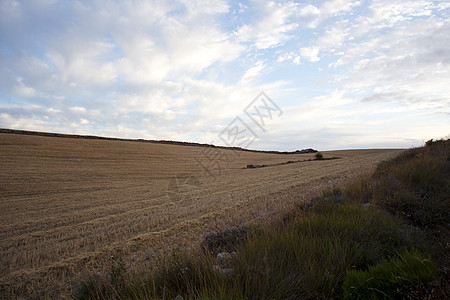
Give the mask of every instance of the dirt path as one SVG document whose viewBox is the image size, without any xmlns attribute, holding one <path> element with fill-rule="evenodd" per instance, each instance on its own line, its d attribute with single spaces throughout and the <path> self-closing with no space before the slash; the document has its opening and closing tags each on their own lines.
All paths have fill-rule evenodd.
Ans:
<svg viewBox="0 0 450 300">
<path fill-rule="evenodd" d="M 307 161 L 264 168 L 246 169 L 247 164 L 274 164 L 313 158 L 314 154 L 273 154 L 140 142 L 64 138 L 0 133 L 0 293 L 13 291 L 20 295 L 54 297 L 68 294 L 86 270 L 102 271 L 111 265 L 111 261 L 122 257 L 130 269 L 139 270 L 152 267 L 161 257 L 175 248 L 188 249 L 197 245 L 208 232 L 250 222 L 257 222 L 287 209 L 296 202 L 306 200 L 324 189 L 372 171 L 378 162 L 396 155 L 401 150 L 356 150 L 323 152 L 325 157 L 338 156 L 342 159 L 323 161 Z"/>
</svg>

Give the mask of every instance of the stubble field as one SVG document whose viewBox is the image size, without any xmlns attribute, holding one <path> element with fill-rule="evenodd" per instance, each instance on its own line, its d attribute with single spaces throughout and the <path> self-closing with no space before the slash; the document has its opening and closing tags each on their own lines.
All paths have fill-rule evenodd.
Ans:
<svg viewBox="0 0 450 300">
<path fill-rule="evenodd" d="M 13 295 L 32 297 L 66 297 L 86 272 L 102 272 L 118 259 L 123 260 L 129 270 L 138 272 L 157 267 L 162 257 L 176 249 L 184 251 L 197 247 L 206 234 L 233 226 L 261 222 L 287 210 L 295 203 L 309 199 L 324 189 L 339 185 L 357 176 L 372 172 L 378 162 L 397 155 L 401 150 L 354 150 L 322 152 L 325 158 L 337 156 L 342 159 L 315 161 L 305 161 L 313 158 L 315 154 L 276 154 L 131 141 L 103 140 L 0 133 L 0 293 L 7 298 Z M 264 168 L 246 169 L 247 164 L 272 165 Z M 300 162 L 281 165 L 276 164 L 299 160 Z"/>
</svg>

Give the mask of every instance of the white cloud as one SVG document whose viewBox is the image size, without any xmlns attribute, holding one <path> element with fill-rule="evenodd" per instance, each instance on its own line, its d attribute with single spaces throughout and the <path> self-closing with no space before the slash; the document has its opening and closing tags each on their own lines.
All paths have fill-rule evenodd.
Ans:
<svg viewBox="0 0 450 300">
<path fill-rule="evenodd" d="M 45 111 L 48 113 L 52 114 L 57 113 L 61 113 L 61 110 L 53 108 L 54 107 L 49 107 L 51 108 L 47 108 Z"/>
<path fill-rule="evenodd" d="M 344 0 L 332 0 L 325 2 L 320 8 L 320 10 L 323 14 L 328 15 L 333 15 L 337 14 L 341 12 L 349 11 L 350 10 L 356 6 L 358 6 L 362 3 L 360 1 Z"/>
<path fill-rule="evenodd" d="M 202 15 L 210 16 L 212 15 L 226 13 L 230 10 L 227 1 L 222 1 L 198 0 L 192 1 L 186 0 L 180 1 L 185 5 L 188 12 L 189 19 L 195 19 Z"/>
<path fill-rule="evenodd" d="M 320 61 L 320 58 L 318 56 L 319 52 L 319 48 L 315 47 L 304 47 L 300 49 L 300 55 L 311 62 L 315 62 Z"/>
<path fill-rule="evenodd" d="M 58 129 L 50 125 L 45 118 L 38 119 L 30 117 L 14 117 L 13 115 L 6 113 L 0 113 L 0 123 L 2 128 L 16 129 L 36 131 L 43 131 L 58 132 Z"/>
<path fill-rule="evenodd" d="M 241 79 L 241 84 L 245 85 L 251 82 L 257 81 L 257 80 L 260 76 L 261 71 L 264 69 L 264 65 L 262 61 L 258 61 L 255 66 L 248 69 L 244 74 Z"/>
<path fill-rule="evenodd" d="M 309 4 L 299 9 L 298 15 L 300 23 L 305 25 L 306 27 L 311 28 L 316 28 L 319 24 L 321 20 L 321 12 L 316 6 Z"/>
<path fill-rule="evenodd" d="M 394 27 L 396 24 L 410 20 L 414 17 L 431 15 L 432 2 L 423 0 L 415 1 L 396 0 L 392 1 L 372 1 L 369 7 L 371 14 L 366 16 L 361 16 L 357 18 L 358 24 L 355 33 L 357 36 L 361 36 L 371 31 Z"/>
<path fill-rule="evenodd" d="M 239 40 L 245 42 L 251 41 L 257 49 L 266 49 L 279 46 L 281 45 L 289 39 L 289 33 L 298 27 L 297 23 L 291 21 L 290 17 L 295 14 L 298 8 L 296 4 L 292 2 L 280 3 L 269 1 L 263 1 L 257 3 L 257 21 L 252 24 L 247 24 L 240 27 L 236 33 Z"/>
<path fill-rule="evenodd" d="M 364 99 L 391 102 L 404 102 L 422 109 L 425 102 L 427 108 L 439 108 L 449 110 L 450 100 L 445 82 L 450 82 L 450 39 L 447 34 L 450 29 L 449 25 L 444 25 L 438 22 L 424 22 L 416 24 L 409 24 L 408 22 L 387 34 L 368 43 L 364 51 L 358 50 L 354 52 L 349 51 L 348 55 L 372 54 L 367 58 L 363 59 L 354 64 L 350 73 L 342 78 L 349 89 L 366 90 L 372 90 L 372 94 Z M 348 62 L 355 57 L 344 57 Z"/>
<path fill-rule="evenodd" d="M 342 46 L 348 34 L 348 30 L 345 25 L 339 25 L 332 27 L 332 28 L 325 31 L 318 40 L 316 45 L 319 49 L 324 50 L 330 49 L 334 50 Z"/>
<path fill-rule="evenodd" d="M 309 4 L 304 7 L 300 9 L 299 15 L 302 16 L 315 16 L 320 15 L 320 11 L 316 6 Z"/>
<path fill-rule="evenodd" d="M 383 123 L 398 124 L 398 134 L 414 140 L 414 128 L 422 135 L 448 116 L 450 103 L 447 86 L 450 79 L 449 5 L 445 2 L 401 0 L 346 1 L 339 0 L 305 3 L 290 0 L 241 2 L 196 0 L 160 1 L 79 1 L 62 4 L 51 0 L 25 2 L 6 0 L 0 3 L 0 126 L 36 130 L 76 132 L 112 136 L 191 140 L 209 142 L 262 90 L 287 107 L 287 113 L 267 133 L 266 140 L 253 146 L 301 143 L 337 146 L 370 144 L 369 140 L 382 141 L 384 134 L 390 142 L 395 138 Z M 418 120 L 412 129 L 406 127 L 416 116 Z"/>
<path fill-rule="evenodd" d="M 193 29 L 181 24 L 170 26 L 170 30 L 165 31 L 165 37 L 168 50 L 170 54 L 169 61 L 172 68 L 173 72 L 178 73 L 190 72 L 197 73 L 202 71 L 213 64 L 219 62 L 226 62 L 235 60 L 243 49 L 240 45 L 233 43 L 227 35 L 213 28 L 204 27 L 200 27 Z"/>
<path fill-rule="evenodd" d="M 70 110 L 77 113 L 85 113 L 87 111 L 86 108 L 82 107 L 71 107 Z"/>
<path fill-rule="evenodd" d="M 31 87 L 26 86 L 23 82 L 23 78 L 20 77 L 16 79 L 16 85 L 13 87 L 12 91 L 17 95 L 25 97 L 30 97 L 35 95 L 35 89 Z"/>
</svg>

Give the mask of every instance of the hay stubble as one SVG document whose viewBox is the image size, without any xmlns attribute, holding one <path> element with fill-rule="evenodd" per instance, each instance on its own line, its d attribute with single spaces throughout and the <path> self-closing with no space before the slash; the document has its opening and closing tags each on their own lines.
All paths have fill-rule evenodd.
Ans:
<svg viewBox="0 0 450 300">
<path fill-rule="evenodd" d="M 174 248 L 189 249 L 196 246 L 208 232 L 251 222 L 259 222 L 288 209 L 296 202 L 306 200 L 325 188 L 342 183 L 361 174 L 371 172 L 378 162 L 398 154 L 399 150 L 356 150 L 323 152 L 326 157 L 339 156 L 343 159 L 324 161 L 312 161 L 254 169 L 243 169 L 247 164 L 277 164 L 292 160 L 302 160 L 313 158 L 314 154 L 272 154 L 241 151 L 238 156 L 232 150 L 220 150 L 231 158 L 228 168 L 215 178 L 207 175 L 198 163 L 198 158 L 208 164 L 202 147 L 185 146 L 139 142 L 51 137 L 0 133 L 0 291 L 28 295 L 67 295 L 86 270 L 100 272 L 109 266 L 111 261 L 120 257 L 125 260 L 129 269 L 138 271 L 156 267 L 160 259 Z M 167 191 L 168 183 L 180 174 L 186 174 L 196 179 L 196 185 L 180 188 L 177 194 L 169 197 Z"/>
</svg>

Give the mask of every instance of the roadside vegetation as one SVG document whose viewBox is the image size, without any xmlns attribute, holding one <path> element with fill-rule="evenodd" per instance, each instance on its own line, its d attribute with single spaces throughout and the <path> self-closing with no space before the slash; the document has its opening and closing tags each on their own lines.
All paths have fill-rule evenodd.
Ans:
<svg viewBox="0 0 450 300">
<path fill-rule="evenodd" d="M 107 274 L 88 278 L 80 284 L 73 295 L 74 299 L 108 299 L 112 298 L 185 299 L 312 299 L 322 298 L 365 299 L 450 299 L 449 273 L 450 217 L 450 140 L 430 141 L 424 147 L 407 150 L 395 158 L 381 163 L 373 175 L 352 182 L 342 187 L 330 190 L 306 204 L 298 204 L 295 210 L 288 212 L 280 219 L 261 226 L 249 226 L 211 238 L 205 242 L 201 250 L 194 254 L 176 251 L 168 258 L 157 272 L 137 275 L 128 273 L 123 263 L 115 263 Z"/>
<path fill-rule="evenodd" d="M 334 156 L 332 157 L 325 158 L 322 153 L 318 152 L 318 153 L 314 155 L 314 159 L 308 159 L 292 161 L 292 160 L 284 162 L 273 164 L 264 164 L 260 165 L 256 164 L 249 164 L 245 167 L 248 169 L 261 168 L 265 167 L 269 167 L 276 166 L 285 165 L 302 162 L 318 161 L 329 160 L 341 159 L 341 157 Z"/>
</svg>

